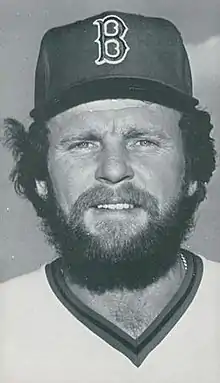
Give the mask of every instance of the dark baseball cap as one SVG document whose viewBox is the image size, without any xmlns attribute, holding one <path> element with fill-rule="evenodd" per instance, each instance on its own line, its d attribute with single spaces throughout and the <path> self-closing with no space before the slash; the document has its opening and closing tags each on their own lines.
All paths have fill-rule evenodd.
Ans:
<svg viewBox="0 0 220 383">
<path fill-rule="evenodd" d="M 35 119 L 47 120 L 68 109 L 83 103 L 103 99 L 123 99 L 128 98 L 149 101 L 164 105 L 180 111 L 190 111 L 198 104 L 198 100 L 192 96 L 192 77 L 188 57 L 180 33 L 170 21 L 161 18 L 147 17 L 140 15 L 113 11 L 109 11 L 92 17 L 63 26 L 51 29 L 45 33 L 41 43 L 35 77 L 35 107 L 29 114 Z"/>
</svg>

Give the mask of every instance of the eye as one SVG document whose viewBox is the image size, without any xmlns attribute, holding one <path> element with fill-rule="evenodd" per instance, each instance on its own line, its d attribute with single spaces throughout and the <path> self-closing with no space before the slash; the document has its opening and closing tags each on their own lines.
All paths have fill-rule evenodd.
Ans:
<svg viewBox="0 0 220 383">
<path fill-rule="evenodd" d="M 68 150 L 77 149 L 89 149 L 95 146 L 96 145 L 92 142 L 86 141 L 81 141 L 79 142 L 75 142 L 71 144 L 68 146 Z"/>
<path fill-rule="evenodd" d="M 150 146 L 158 146 L 160 145 L 156 142 L 152 140 L 144 139 L 140 140 L 139 140 L 135 142 L 135 146 L 149 147 Z"/>
</svg>

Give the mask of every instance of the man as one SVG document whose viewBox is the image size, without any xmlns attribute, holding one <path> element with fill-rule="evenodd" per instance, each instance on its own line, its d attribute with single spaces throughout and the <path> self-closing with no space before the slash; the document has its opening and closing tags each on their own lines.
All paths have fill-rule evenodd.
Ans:
<svg viewBox="0 0 220 383">
<path fill-rule="evenodd" d="M 188 59 L 180 34 L 173 24 L 166 20 L 116 12 L 106 12 L 94 17 L 48 31 L 42 40 L 36 71 L 35 106 L 31 113 L 34 120 L 27 133 L 20 123 L 12 119 L 6 120 L 6 145 L 12 149 L 16 165 L 11 175 L 16 191 L 30 200 L 42 222 L 42 227 L 49 241 L 55 248 L 59 256 L 55 261 L 32 273 L 11 280 L 1 285 L 1 383 L 34 382 L 152 382 L 156 383 L 175 382 L 218 382 L 220 377 L 219 356 L 219 304 L 217 295 L 220 281 L 220 266 L 179 247 L 193 226 L 194 213 L 206 195 L 206 187 L 215 168 L 215 153 L 210 133 L 212 127 L 209 114 L 196 108 L 198 101 L 193 97 L 191 75 Z"/>
</svg>

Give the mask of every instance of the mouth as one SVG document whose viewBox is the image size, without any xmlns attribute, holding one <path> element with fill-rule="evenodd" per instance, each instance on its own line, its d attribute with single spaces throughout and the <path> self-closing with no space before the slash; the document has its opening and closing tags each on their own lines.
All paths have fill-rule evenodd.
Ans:
<svg viewBox="0 0 220 383">
<path fill-rule="evenodd" d="M 133 204 L 126 204 L 118 203 L 116 204 L 106 204 L 102 205 L 102 204 L 96 206 L 97 209 L 114 210 L 122 210 L 126 209 L 126 210 L 135 208 Z"/>
<path fill-rule="evenodd" d="M 131 211 L 135 209 L 140 208 L 140 206 L 132 204 L 124 203 L 113 203 L 109 204 L 98 204 L 94 206 L 91 207 L 97 211 L 103 212 L 104 211 L 118 212 L 123 211 Z"/>
</svg>

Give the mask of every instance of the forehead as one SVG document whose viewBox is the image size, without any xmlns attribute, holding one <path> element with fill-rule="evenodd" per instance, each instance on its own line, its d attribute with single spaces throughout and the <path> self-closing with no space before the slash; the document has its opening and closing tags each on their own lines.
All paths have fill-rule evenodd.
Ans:
<svg viewBox="0 0 220 383">
<path fill-rule="evenodd" d="M 101 132 L 108 130 L 122 131 L 129 126 L 133 128 L 141 127 L 147 129 L 157 129 L 168 131 L 177 126 L 180 118 L 180 113 L 172 109 L 153 103 L 137 100 L 126 99 L 122 100 L 103 100 L 95 101 L 79 105 L 68 110 L 52 118 L 48 123 L 49 130 L 51 134 L 62 135 L 68 133 L 75 132 L 87 128 Z"/>
</svg>

